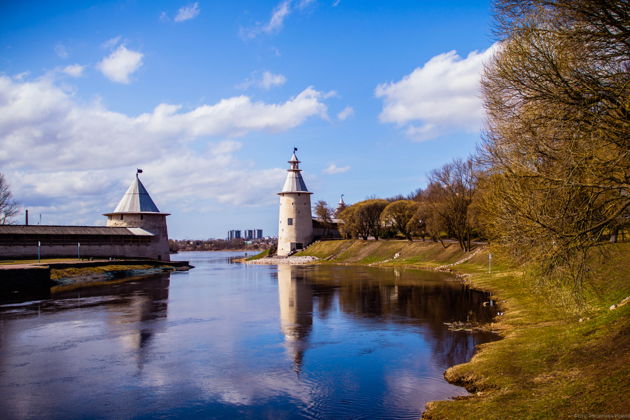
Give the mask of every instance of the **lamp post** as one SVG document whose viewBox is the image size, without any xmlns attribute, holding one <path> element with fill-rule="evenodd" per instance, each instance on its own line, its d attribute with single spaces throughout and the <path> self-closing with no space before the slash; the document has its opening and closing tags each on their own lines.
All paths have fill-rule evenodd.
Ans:
<svg viewBox="0 0 630 420">
<path fill-rule="evenodd" d="M 38 241 L 37 246 L 37 252 L 38 264 L 40 261 L 40 251 L 41 243 L 42 242 Z"/>
<path fill-rule="evenodd" d="M 490 252 L 488 255 L 488 273 L 492 274 L 492 255 Z"/>
<path fill-rule="evenodd" d="M 80 256 L 80 244 L 78 241 L 77 246 L 77 259 L 81 260 L 79 259 L 81 258 Z"/>
</svg>

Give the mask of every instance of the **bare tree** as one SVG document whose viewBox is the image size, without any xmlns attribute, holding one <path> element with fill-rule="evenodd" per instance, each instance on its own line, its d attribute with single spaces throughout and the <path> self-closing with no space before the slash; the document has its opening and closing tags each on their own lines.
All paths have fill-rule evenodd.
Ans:
<svg viewBox="0 0 630 420">
<path fill-rule="evenodd" d="M 499 0 L 496 5 L 498 34 L 503 38 L 500 50 L 485 70 L 482 86 L 488 121 L 482 156 L 489 173 L 488 192 L 484 200 L 485 221 L 492 239 L 509 246 L 515 257 L 539 260 L 549 269 L 560 266 L 577 267 L 574 278 L 578 286 L 584 266 L 576 262 L 586 260 L 586 252 L 626 223 L 630 204 L 630 101 L 629 93 L 630 33 L 629 4 L 622 0 L 597 1 L 579 0 Z"/>
<path fill-rule="evenodd" d="M 314 206 L 314 212 L 317 218 L 324 223 L 328 223 L 332 222 L 332 218 L 333 210 L 329 208 L 327 202 L 320 199 Z"/>
<path fill-rule="evenodd" d="M 457 159 L 430 173 L 429 184 L 422 197 L 421 211 L 426 224 L 434 239 L 441 237 L 441 231 L 444 230 L 448 236 L 457 239 L 462 250 L 471 251 L 471 239 L 473 228 L 469 211 L 476 189 L 476 173 L 472 158 L 465 161 Z"/>
<path fill-rule="evenodd" d="M 9 186 L 3 174 L 0 172 L 0 225 L 9 224 L 14 216 L 18 214 L 18 209 L 17 205 L 14 200 Z"/>
<path fill-rule="evenodd" d="M 314 212 L 317 218 L 324 228 L 325 232 L 323 233 L 325 238 L 328 234 L 329 230 L 333 227 L 332 218 L 334 211 L 329 208 L 327 202 L 320 199 L 314 206 Z"/>
</svg>

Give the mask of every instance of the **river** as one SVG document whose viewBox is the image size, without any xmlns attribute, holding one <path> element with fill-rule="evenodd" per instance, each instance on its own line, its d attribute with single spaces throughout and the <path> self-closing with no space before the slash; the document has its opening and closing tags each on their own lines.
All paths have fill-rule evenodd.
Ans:
<svg viewBox="0 0 630 420">
<path fill-rule="evenodd" d="M 234 264 L 231 258 L 242 253 L 226 252 L 192 252 L 173 255 L 174 259 L 189 260 L 196 268 L 188 272 L 175 272 L 117 284 L 54 294 L 50 299 L 0 305 L 0 411 L 3 419 L 84 419 L 88 418 L 119 419 L 133 418 L 272 419 L 310 418 L 317 419 L 418 419 L 426 402 L 465 394 L 464 389 L 449 384 L 442 378 L 445 368 L 469 360 L 477 344 L 496 339 L 491 333 L 450 331 L 444 323 L 456 321 L 488 322 L 494 314 L 492 307 L 481 305 L 489 298 L 483 293 L 470 290 L 447 273 L 348 266 L 273 266 Z"/>
</svg>

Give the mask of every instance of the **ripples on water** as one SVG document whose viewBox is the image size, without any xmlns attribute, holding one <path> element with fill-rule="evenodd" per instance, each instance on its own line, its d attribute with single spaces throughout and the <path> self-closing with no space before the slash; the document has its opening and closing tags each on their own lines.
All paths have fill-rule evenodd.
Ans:
<svg viewBox="0 0 630 420">
<path fill-rule="evenodd" d="M 116 285 L 81 289 L 56 294 L 49 299 L 0 305 L 0 411 L 5 419 L 36 418 L 273 418 L 365 418 L 418 419 L 426 401 L 464 394 L 464 390 L 446 383 L 441 375 L 447 367 L 470 359 L 477 344 L 494 339 L 493 335 L 449 331 L 443 322 L 463 321 L 486 322 L 493 317 L 493 308 L 481 306 L 488 296 L 463 286 L 449 275 L 441 273 L 340 266 L 281 267 L 232 264 L 233 253 L 183 253 L 175 257 L 189 260 L 197 268 L 187 273 L 163 274 Z"/>
</svg>

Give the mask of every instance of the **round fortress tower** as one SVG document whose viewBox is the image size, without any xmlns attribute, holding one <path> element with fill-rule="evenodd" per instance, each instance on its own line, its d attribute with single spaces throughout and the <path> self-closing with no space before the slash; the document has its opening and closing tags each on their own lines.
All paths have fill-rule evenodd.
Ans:
<svg viewBox="0 0 630 420">
<path fill-rule="evenodd" d="M 311 202 L 310 197 L 312 193 L 308 191 L 301 174 L 300 163 L 296 155 L 297 148 L 294 148 L 293 154 L 288 162 L 290 165 L 282 191 L 278 193 L 280 197 L 279 219 L 278 242 L 278 247 L 277 252 L 278 256 L 287 256 L 293 251 L 301 249 L 309 245 L 313 238 L 313 225 L 311 213 Z"/>
<path fill-rule="evenodd" d="M 166 217 L 170 214 L 160 212 L 144 186 L 139 179 L 138 174 L 143 171 L 139 169 L 134 179 L 114 211 L 103 215 L 107 217 L 107 226 L 112 227 L 116 227 L 139 228 L 151 233 L 153 237 L 146 251 L 145 257 L 159 260 L 170 261 Z"/>
</svg>

